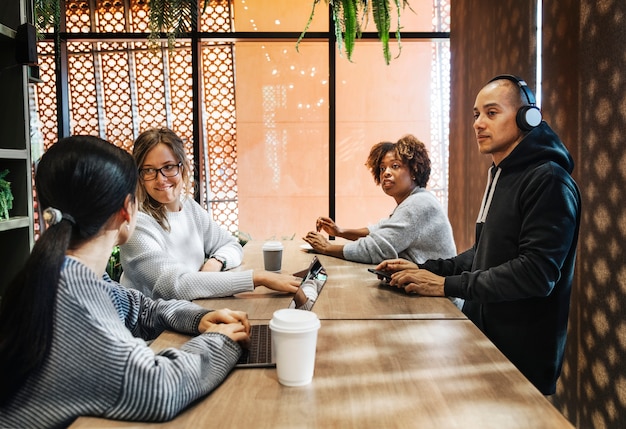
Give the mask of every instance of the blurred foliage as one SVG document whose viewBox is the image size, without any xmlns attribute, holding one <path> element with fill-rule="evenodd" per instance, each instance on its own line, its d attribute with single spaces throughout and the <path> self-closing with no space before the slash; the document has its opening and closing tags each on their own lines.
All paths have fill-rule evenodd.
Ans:
<svg viewBox="0 0 626 429">
<path fill-rule="evenodd" d="M 5 170 L 0 173 L 0 220 L 5 219 L 9 219 L 9 210 L 12 209 L 13 203 L 13 196 L 11 191 L 10 182 L 6 181 L 5 178 L 8 174 L 10 170 Z"/>
<path fill-rule="evenodd" d="M 120 250 L 119 246 L 115 246 L 110 257 L 106 270 L 107 273 L 112 280 L 119 282 L 122 274 L 122 268 L 120 260 Z"/>
</svg>

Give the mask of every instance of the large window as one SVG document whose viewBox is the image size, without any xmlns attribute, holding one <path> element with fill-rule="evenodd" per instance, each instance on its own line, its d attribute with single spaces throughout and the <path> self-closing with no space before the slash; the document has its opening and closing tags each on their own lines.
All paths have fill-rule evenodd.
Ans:
<svg viewBox="0 0 626 429">
<path fill-rule="evenodd" d="M 412 10 L 402 11 L 401 54 L 386 66 L 380 44 L 370 32 L 376 32 L 372 21 L 365 29 L 364 39 L 358 41 L 351 63 L 329 41 L 329 21 L 325 2 L 319 4 L 309 31 L 316 36 L 304 39 L 296 51 L 296 41 L 309 16 L 314 0 L 211 0 L 195 32 L 178 39 L 174 48 L 150 49 L 143 34 L 147 32 L 147 6 L 144 0 L 66 0 L 66 25 L 57 44 L 51 39 L 39 41 L 40 83 L 32 88 L 31 107 L 34 117 L 33 160 L 58 139 L 59 134 L 95 134 L 129 150 L 138 134 L 149 127 L 169 126 L 185 139 L 194 170 L 198 197 L 221 225 L 233 232 L 241 231 L 256 239 L 299 237 L 311 229 L 317 216 L 330 214 L 345 227 L 361 227 L 388 216 L 396 203 L 376 186 L 364 165 L 370 147 L 381 140 L 395 141 L 407 132 L 415 135 L 429 146 L 433 167 L 429 186 L 446 207 L 447 201 L 449 78 L 449 1 L 410 0 Z M 399 45 L 392 40 L 393 55 L 398 55 Z"/>
</svg>

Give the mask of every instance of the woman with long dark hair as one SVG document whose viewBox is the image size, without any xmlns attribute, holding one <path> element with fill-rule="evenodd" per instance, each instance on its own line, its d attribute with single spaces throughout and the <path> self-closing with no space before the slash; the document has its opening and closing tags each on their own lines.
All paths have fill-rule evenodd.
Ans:
<svg viewBox="0 0 626 429">
<path fill-rule="evenodd" d="M 44 154 L 38 166 L 35 182 L 40 205 L 49 226 L 37 241 L 24 268 L 6 291 L 0 305 L 0 427 L 50 427 L 67 426 L 79 415 L 95 415 L 114 419 L 159 421 L 170 419 L 191 402 L 215 388 L 234 366 L 241 352 L 240 342 L 248 340 L 249 324 L 244 313 L 227 310 L 209 311 L 187 301 L 166 301 L 149 299 L 136 290 L 127 289 L 110 279 L 105 270 L 113 246 L 126 242 L 134 230 L 137 210 L 135 196 L 138 174 L 134 161 L 128 153 L 99 138 L 87 136 L 74 136 L 59 141 Z M 195 336 L 178 350 L 170 349 L 160 353 L 153 352 L 145 343 L 166 329 Z"/>
</svg>

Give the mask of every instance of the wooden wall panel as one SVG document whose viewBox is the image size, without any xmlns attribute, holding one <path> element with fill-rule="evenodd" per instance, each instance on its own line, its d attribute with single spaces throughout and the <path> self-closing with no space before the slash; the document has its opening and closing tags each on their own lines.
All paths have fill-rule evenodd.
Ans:
<svg viewBox="0 0 626 429">
<path fill-rule="evenodd" d="M 557 2 L 545 2 L 543 12 L 542 50 L 543 54 L 542 78 L 542 111 L 544 118 L 552 127 L 568 148 L 575 162 L 575 169 L 573 175 L 580 186 L 580 171 L 584 161 L 581 158 L 579 140 L 580 95 L 579 72 L 579 42 L 580 4 L 579 0 L 564 0 Z M 553 402 L 574 424 L 578 421 L 579 393 L 579 359 L 581 326 L 580 321 L 581 297 L 580 295 L 582 254 L 579 240 L 577 265 L 572 290 L 568 338 L 564 365 Z M 583 219 L 587 204 L 583 200 Z"/>
<path fill-rule="evenodd" d="M 574 175 L 581 189 L 583 210 L 571 307 L 569 333 L 564 367 L 553 402 L 577 427 L 596 429 L 626 427 L 626 288 L 626 202 L 622 194 L 626 184 L 626 73 L 626 3 L 610 0 L 564 0 L 557 2 L 543 1 L 542 57 L 542 109 L 544 117 L 559 135 L 570 151 L 576 164 Z M 459 0 L 452 3 L 452 87 L 450 163 L 450 215 L 458 245 L 462 248 L 473 243 L 473 225 L 485 182 L 485 170 L 489 162 L 480 158 L 473 142 L 470 113 L 475 94 L 490 77 L 501 72 L 520 73 L 535 90 L 534 29 L 534 2 L 511 2 Z"/>
<path fill-rule="evenodd" d="M 525 78 L 530 87 L 534 90 L 536 62 L 535 28 L 536 16 L 536 1 L 521 2 L 514 0 L 460 0 L 451 2 L 451 97 L 449 195 L 449 213 L 459 253 L 474 244 L 474 230 L 475 222 L 486 183 L 488 169 L 491 164 L 491 157 L 479 154 L 472 126 L 473 107 L 476 95 L 489 79 L 498 74 L 507 73 L 519 75 Z"/>
</svg>

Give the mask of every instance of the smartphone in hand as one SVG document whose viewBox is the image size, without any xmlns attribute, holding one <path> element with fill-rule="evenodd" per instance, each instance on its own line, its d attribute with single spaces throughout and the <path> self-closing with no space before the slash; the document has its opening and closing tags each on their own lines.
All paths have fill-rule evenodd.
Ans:
<svg viewBox="0 0 626 429">
<path fill-rule="evenodd" d="M 370 268 L 368 268 L 368 271 L 378 276 L 378 278 L 381 278 L 388 282 L 391 280 L 391 273 L 383 271 L 377 270 Z"/>
</svg>

